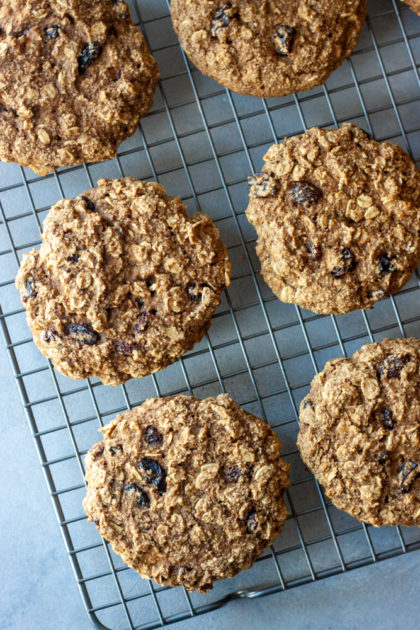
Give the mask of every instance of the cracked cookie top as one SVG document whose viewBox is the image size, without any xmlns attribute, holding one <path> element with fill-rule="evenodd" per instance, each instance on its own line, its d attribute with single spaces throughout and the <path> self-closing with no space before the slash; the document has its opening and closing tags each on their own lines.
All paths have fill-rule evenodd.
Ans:
<svg viewBox="0 0 420 630">
<path fill-rule="evenodd" d="M 265 156 L 263 171 L 250 177 L 250 200 L 246 215 L 256 229 L 258 237 L 257 250 L 266 282 L 281 300 L 294 303 L 318 313 L 345 313 L 353 310 L 372 307 L 375 302 L 397 291 L 405 284 L 416 267 L 420 256 L 420 171 L 405 152 L 395 143 L 377 142 L 353 124 L 345 124 L 340 129 L 326 130 L 315 128 L 271 147 Z"/>
<path fill-rule="evenodd" d="M 303 460 L 326 490 L 335 505 L 360 520 L 376 526 L 387 525 L 420 526 L 420 340 L 415 338 L 402 339 L 387 339 L 364 346 L 350 358 L 335 359 L 327 363 L 323 371 L 314 378 L 310 392 L 303 400 L 300 409 L 300 429 L 298 444 Z"/>
<path fill-rule="evenodd" d="M 308 90 L 325 82 L 332 71 L 337 68 L 352 51 L 358 40 L 366 15 L 366 0 L 320 0 L 316 2 L 309 0 L 290 0 L 282 2 L 271 0 L 234 0 L 227 2 L 208 0 L 171 0 L 171 10 L 174 27 L 186 52 L 199 70 L 235 92 L 257 96 L 272 97 Z"/>
<path fill-rule="evenodd" d="M 43 175 L 61 166 L 68 166 L 88 161 L 101 161 L 115 156 L 119 143 L 134 133 L 139 120 L 151 107 L 158 76 L 158 68 L 140 32 L 132 23 L 127 6 L 120 0 L 4 0 L 0 6 L 0 159 L 28 166 L 37 173 Z"/>
<path fill-rule="evenodd" d="M 41 248 L 24 256 L 16 281 L 27 315 L 27 320 L 37 346 L 62 373 L 73 378 L 98 377 L 106 384 L 119 384 L 133 377 L 141 377 L 163 368 L 176 360 L 202 338 L 209 326 L 211 316 L 220 302 L 221 293 L 230 281 L 230 265 L 226 248 L 218 238 L 219 233 L 211 219 L 201 212 L 188 219 L 180 197 L 168 197 L 163 187 L 156 183 L 146 183 L 130 178 L 112 180 L 99 179 L 97 186 L 74 199 L 63 199 L 52 207 L 45 221 Z"/>
<path fill-rule="evenodd" d="M 282 496 L 289 483 L 289 465 L 280 458 L 281 441 L 265 422 L 244 410 L 227 395 L 201 400 L 188 396 L 180 396 L 148 400 L 140 406 L 119 416 L 102 430 L 105 439 L 91 448 L 86 457 L 87 494 L 84 503 L 85 511 L 117 553 L 144 578 L 172 586 L 182 585 L 191 590 L 207 591 L 215 580 L 233 576 L 243 569 L 248 568 L 281 531 L 288 513 Z"/>
</svg>

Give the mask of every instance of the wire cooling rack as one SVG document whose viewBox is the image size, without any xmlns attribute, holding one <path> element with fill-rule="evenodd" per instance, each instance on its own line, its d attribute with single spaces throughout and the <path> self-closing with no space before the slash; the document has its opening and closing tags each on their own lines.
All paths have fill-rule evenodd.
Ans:
<svg viewBox="0 0 420 630">
<path fill-rule="evenodd" d="M 10 360 L 72 566 L 88 614 L 98 628 L 123 629 L 151 629 L 209 611 L 238 596 L 255 597 L 296 586 L 420 548 L 420 528 L 369 528 L 331 506 L 300 459 L 296 447 L 298 405 L 315 373 L 329 359 L 353 352 L 365 343 L 388 336 L 420 335 L 420 279 L 418 271 L 398 295 L 377 304 L 370 312 L 354 312 L 341 317 L 320 316 L 277 300 L 261 279 L 255 252 L 255 234 L 244 215 L 248 197 L 247 175 L 261 169 L 263 155 L 270 144 L 313 126 L 333 126 L 352 120 L 381 140 L 389 139 L 400 143 L 418 161 L 420 157 L 420 18 L 396 0 L 371 0 L 368 19 L 355 53 L 330 78 L 326 85 L 307 93 L 266 100 L 235 95 L 196 71 L 187 61 L 172 30 L 167 0 L 141 0 L 131 3 L 133 17 L 141 27 L 161 68 L 161 79 L 153 110 L 142 122 L 136 134 L 121 146 L 116 160 L 66 169 L 43 178 L 15 165 L 0 164 L 0 322 Z M 118 388 L 104 386 L 97 380 L 73 381 L 60 375 L 34 347 L 13 282 L 22 254 L 40 243 L 39 231 L 49 206 L 64 196 L 74 196 L 94 185 L 99 177 L 118 177 L 124 175 L 161 181 L 171 195 L 180 194 L 192 212 L 200 208 L 213 217 L 229 250 L 233 268 L 232 281 L 205 339 L 173 366 L 148 378 L 133 380 Z M 187 392 L 202 397 L 218 394 L 225 390 L 250 411 L 265 418 L 282 438 L 284 458 L 291 463 L 292 486 L 287 497 L 290 514 L 283 533 L 250 570 L 218 583 L 209 594 L 188 593 L 181 588 L 163 588 L 142 579 L 122 563 L 82 512 L 84 454 L 99 437 L 97 429 L 119 413 L 151 396 Z"/>
</svg>

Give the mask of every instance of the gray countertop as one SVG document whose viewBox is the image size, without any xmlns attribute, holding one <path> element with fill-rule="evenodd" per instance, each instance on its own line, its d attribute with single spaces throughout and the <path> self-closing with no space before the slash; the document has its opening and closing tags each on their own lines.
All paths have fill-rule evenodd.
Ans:
<svg viewBox="0 0 420 630">
<path fill-rule="evenodd" d="M 0 344 L 0 412 L 2 435 L 0 442 L 0 458 L 3 464 L 0 488 L 0 562 L 2 578 L 0 582 L 0 630 L 86 630 L 91 627 L 83 607 L 53 512 L 46 486 L 9 367 L 4 346 Z M 322 630 L 344 628 L 348 630 L 364 628 L 383 630 L 413 629 L 420 626 L 420 607 L 418 593 L 420 578 L 420 550 L 387 561 L 254 601 L 237 601 L 213 613 L 170 626 L 177 630 L 207 628 L 218 630 L 262 630 L 274 628 L 278 630 Z"/>
</svg>

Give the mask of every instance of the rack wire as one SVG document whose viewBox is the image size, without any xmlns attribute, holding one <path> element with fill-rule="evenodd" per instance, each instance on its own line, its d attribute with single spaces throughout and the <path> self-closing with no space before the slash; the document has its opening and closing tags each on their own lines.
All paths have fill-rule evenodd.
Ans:
<svg viewBox="0 0 420 630">
<path fill-rule="evenodd" d="M 247 175 L 261 169 L 262 157 L 270 144 L 314 126 L 336 126 L 345 121 L 355 122 L 381 140 L 388 139 L 400 143 L 418 163 L 420 159 L 420 18 L 396 0 L 371 0 L 368 19 L 355 53 L 329 78 L 327 84 L 306 93 L 265 100 L 235 95 L 199 73 L 188 61 L 172 31 L 167 0 L 140 0 L 131 2 L 132 15 L 144 33 L 161 69 L 161 79 L 152 111 L 142 121 L 136 133 L 120 147 L 116 160 L 64 169 L 42 178 L 16 165 L 0 164 L 0 323 L 11 364 L 60 527 L 87 613 L 97 628 L 116 630 L 152 629 L 210 611 L 237 597 L 258 597 L 327 577 L 420 548 L 419 528 L 372 528 L 354 520 L 331 505 L 299 458 L 296 443 L 299 400 L 306 394 L 312 377 L 331 358 L 352 353 L 365 343 L 388 336 L 420 335 L 420 278 L 418 270 L 399 294 L 375 305 L 371 311 L 350 313 L 341 317 L 319 316 L 276 299 L 261 278 L 255 251 L 255 233 L 243 215 L 247 204 Z M 125 175 L 161 181 L 170 194 L 181 194 L 190 211 L 203 210 L 213 217 L 229 250 L 233 270 L 231 287 L 227 290 L 206 338 L 174 365 L 161 372 L 116 388 L 104 386 L 96 379 L 75 382 L 62 376 L 35 348 L 26 325 L 24 312 L 13 284 L 21 255 L 40 243 L 39 232 L 49 206 L 64 196 L 74 196 L 94 185 L 99 177 L 117 177 Z M 246 409 L 266 419 L 283 440 L 283 455 L 291 464 L 292 487 L 286 496 L 290 513 L 282 534 L 251 568 L 232 579 L 220 581 L 209 594 L 188 593 L 183 589 L 162 587 L 144 580 L 125 565 L 84 516 L 80 503 L 85 493 L 83 456 L 98 438 L 97 429 L 119 413 L 149 397 L 189 392 L 200 398 L 228 391 Z"/>
</svg>

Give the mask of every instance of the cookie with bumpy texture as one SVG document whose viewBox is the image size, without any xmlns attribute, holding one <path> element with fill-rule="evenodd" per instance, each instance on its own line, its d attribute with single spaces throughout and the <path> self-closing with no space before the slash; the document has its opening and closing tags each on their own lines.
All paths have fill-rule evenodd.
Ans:
<svg viewBox="0 0 420 630">
<path fill-rule="evenodd" d="M 140 32 L 131 21 L 128 8 L 122 0 L 4 0 L 0 5 L 0 159 L 19 163 L 42 175 L 61 167 L 79 164 L 85 161 L 100 161 L 114 157 L 120 143 L 134 133 L 139 120 L 151 107 L 158 76 L 158 68 Z"/>
<path fill-rule="evenodd" d="M 403 0 L 413 11 L 419 15 L 420 15 L 420 0 Z"/>
<path fill-rule="evenodd" d="M 325 82 L 330 74 L 351 54 L 358 40 L 366 15 L 366 0 L 320 0 L 315 3 L 310 0 L 290 0 L 286 2 L 271 0 L 233 0 L 229 2 L 209 0 L 171 0 L 171 13 L 174 26 L 184 50 L 199 70 L 235 92 L 262 97 L 276 97 L 299 91 L 309 90 Z"/>
<path fill-rule="evenodd" d="M 250 177 L 250 200 L 246 215 L 256 229 L 258 237 L 257 250 L 264 278 L 273 291 L 282 301 L 294 303 L 315 312 L 340 314 L 359 309 L 372 307 L 374 303 L 397 291 L 405 284 L 416 267 L 420 256 L 420 171 L 405 152 L 395 143 L 377 142 L 353 124 L 345 124 L 340 129 L 326 130 L 315 128 L 271 147 L 265 156 L 263 172 Z"/>
<path fill-rule="evenodd" d="M 229 283 L 230 265 L 225 245 L 218 239 L 219 233 L 210 217 L 200 212 L 188 219 L 180 197 L 168 197 L 162 185 L 125 178 L 113 180 L 100 179 L 96 187 L 74 199 L 63 199 L 52 207 L 45 221 L 41 248 L 24 256 L 16 281 L 27 315 L 27 320 L 37 346 L 64 375 L 78 379 L 97 376 L 106 384 L 119 384 L 133 377 L 141 377 L 164 368 L 177 359 L 201 339 L 209 327 L 212 314 L 220 302 L 220 294 Z"/>
<path fill-rule="evenodd" d="M 324 370 L 314 378 L 310 392 L 301 403 L 298 444 L 303 460 L 326 490 L 327 494 L 335 505 L 360 520 L 373 525 L 420 525 L 420 340 L 415 338 L 402 339 L 388 339 L 364 346 L 350 358 L 335 359 L 327 363 Z"/>
<path fill-rule="evenodd" d="M 289 483 L 289 465 L 280 458 L 281 443 L 268 424 L 246 411 L 225 394 L 203 400 L 183 395 L 160 399 L 150 399 L 140 406 L 119 416 L 102 430 L 105 439 L 91 448 L 86 457 L 87 494 L 83 504 L 90 520 L 95 522 L 101 535 L 110 542 L 115 552 L 144 578 L 172 586 L 182 585 L 191 590 L 207 591 L 215 580 L 236 575 L 240 570 L 248 568 L 281 531 L 288 513 L 282 496 Z"/>
</svg>

